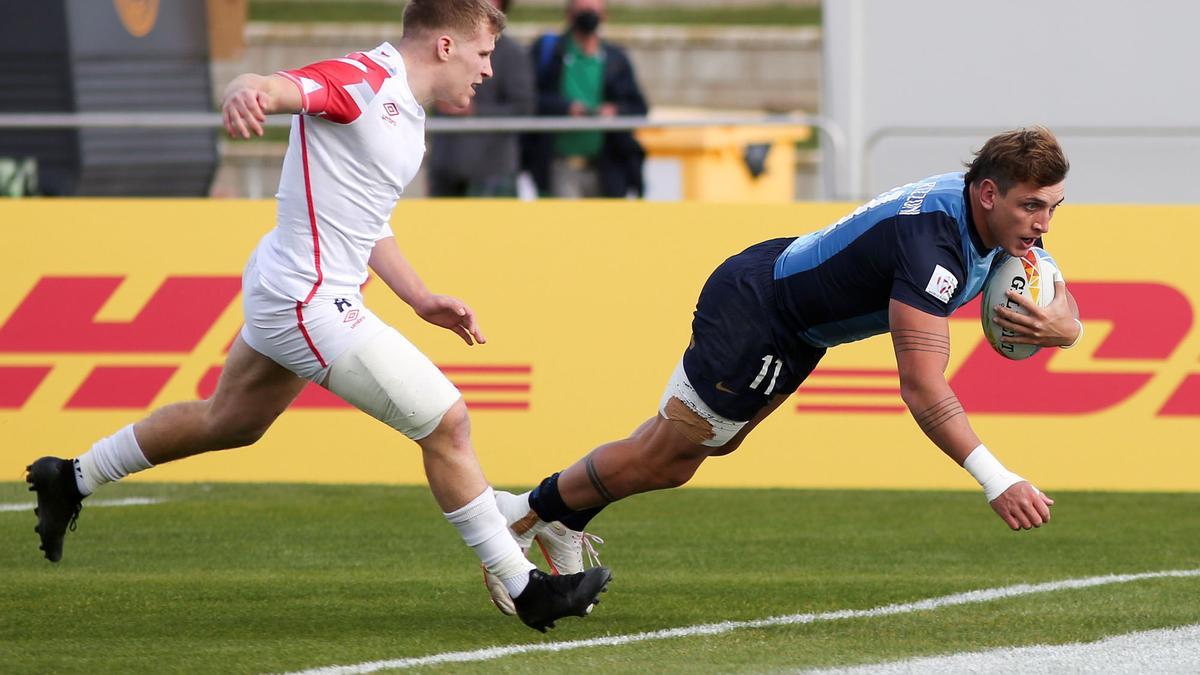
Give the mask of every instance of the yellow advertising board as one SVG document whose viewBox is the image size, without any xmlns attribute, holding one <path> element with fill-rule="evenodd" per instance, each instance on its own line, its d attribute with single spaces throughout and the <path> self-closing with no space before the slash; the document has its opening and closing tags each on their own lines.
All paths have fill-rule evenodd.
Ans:
<svg viewBox="0 0 1200 675">
<path fill-rule="evenodd" d="M 474 438 L 487 475 L 498 485 L 528 485 L 575 460 L 597 444 L 622 437 L 655 412 L 662 388 L 688 340 L 691 311 L 703 281 L 718 262 L 758 240 L 807 232 L 833 222 L 853 204 L 702 204 L 402 201 L 393 218 L 399 244 L 432 289 L 463 298 L 477 313 L 489 343 L 469 348 L 449 332 L 423 324 L 380 282 L 367 284 L 367 304 L 421 347 L 461 389 L 472 411 Z M 208 395 L 240 322 L 240 271 L 254 244 L 273 225 L 273 202 L 158 200 L 18 200 L 0 203 L 0 437 L 0 474 L 18 480 L 27 461 L 44 454 L 72 455 L 160 405 Z M 951 320 L 953 352 L 948 375 L 982 438 L 1007 465 L 1045 489 L 1200 490 L 1200 333 L 1193 319 L 1200 302 L 1200 273 L 1191 253 L 1200 243 L 1200 207 L 1066 206 L 1058 212 L 1048 242 L 1078 299 L 1087 330 L 1084 343 L 1072 350 L 1045 350 L 1026 362 L 1009 362 L 990 352 L 979 327 L 977 303 Z M 923 437 L 899 400 L 895 361 L 885 336 L 833 349 L 807 383 L 734 454 L 708 461 L 691 484 L 711 486 L 971 488 L 973 481 Z M 166 464 L 136 478 L 159 481 L 424 482 L 416 445 L 312 386 L 256 446 Z"/>
</svg>

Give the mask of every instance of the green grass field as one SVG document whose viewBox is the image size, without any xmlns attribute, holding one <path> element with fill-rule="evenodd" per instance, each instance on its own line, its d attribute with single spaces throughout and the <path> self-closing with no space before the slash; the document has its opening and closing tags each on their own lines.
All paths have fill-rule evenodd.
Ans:
<svg viewBox="0 0 1200 675">
<path fill-rule="evenodd" d="M 603 602 L 588 619 L 566 619 L 546 637 L 495 611 L 485 596 L 475 558 L 443 519 L 425 488 L 364 486 L 190 485 L 128 484 L 108 487 L 97 499 L 160 497 L 158 505 L 86 508 L 58 566 L 40 559 L 31 512 L 0 511 L 0 672 L 279 672 L 509 645 L 540 644 L 798 613 L 872 608 L 977 589 L 1109 574 L 1200 569 L 1200 494 L 1058 494 L 1053 523 L 1035 532 L 1009 533 L 976 493 L 871 491 L 685 490 L 640 496 L 613 507 L 593 523 L 606 542 L 600 553 L 616 577 Z M 423 668 L 440 672 L 754 672 L 850 665 L 1008 645 L 1055 644 L 1200 622 L 1200 577 L 1134 581 L 893 615 L 734 630 L 723 634 L 650 640 Z M 2 483 L 0 506 L 32 501 L 22 484 Z"/>
</svg>

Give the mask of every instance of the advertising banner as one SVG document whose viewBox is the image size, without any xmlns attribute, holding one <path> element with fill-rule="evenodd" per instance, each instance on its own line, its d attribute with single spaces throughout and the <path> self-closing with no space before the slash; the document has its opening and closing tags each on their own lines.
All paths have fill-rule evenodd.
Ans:
<svg viewBox="0 0 1200 675">
<path fill-rule="evenodd" d="M 488 343 L 471 347 L 449 332 L 423 323 L 377 279 L 363 290 L 367 304 L 429 355 L 461 390 L 472 414 L 474 440 L 486 473 L 497 486 L 528 485 L 566 466 L 598 444 L 622 438 L 655 413 L 664 385 L 688 342 L 694 300 L 710 271 L 725 258 L 760 240 L 805 233 L 829 224 L 853 208 L 851 204 L 712 205 L 615 202 L 401 201 L 392 219 L 399 246 L 432 290 L 460 297 L 475 310 Z M 166 404 L 211 395 L 226 352 L 241 326 L 240 272 L 255 243 L 273 226 L 274 203 L 208 200 L 17 200 L 0 203 L 0 438 L 0 474 L 17 481 L 28 461 L 45 454 L 76 456 L 98 439 Z M 1193 318 L 1200 299 L 1200 273 L 1191 253 L 1200 243 L 1200 207 L 1063 205 L 1046 240 L 1081 308 L 1086 338 L 1072 350 L 1045 349 L 1025 362 L 1010 362 L 993 353 L 980 331 L 978 301 L 951 318 L 952 353 L 947 375 L 981 437 L 1006 465 L 1046 489 L 1190 491 L 1200 489 L 1200 333 Z M 710 486 L 974 488 L 974 481 L 923 436 L 899 399 L 895 359 L 887 335 L 832 349 L 810 379 L 733 454 L 707 461 L 691 484 Z M 425 481 L 416 444 L 311 385 L 257 445 L 178 461 L 138 476 L 153 481 L 282 481 L 418 483 Z"/>
</svg>

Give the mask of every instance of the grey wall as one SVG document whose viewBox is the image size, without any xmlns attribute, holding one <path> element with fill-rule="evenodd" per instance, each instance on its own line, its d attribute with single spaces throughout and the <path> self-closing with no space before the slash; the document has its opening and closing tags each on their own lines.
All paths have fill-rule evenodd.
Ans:
<svg viewBox="0 0 1200 675">
<path fill-rule="evenodd" d="M 205 4 L 202 0 L 178 0 L 160 3 L 152 30 L 142 36 L 134 36 L 123 26 L 111 1 L 67 0 L 67 19 L 76 110 L 88 112 L 131 110 L 141 112 L 164 111 L 205 112 L 211 109 L 208 49 Z M 214 130 L 83 129 L 79 133 L 80 173 L 76 193 L 90 195 L 200 196 L 208 193 L 217 160 Z"/>
<path fill-rule="evenodd" d="M 783 112 L 815 110 L 818 104 L 820 67 L 820 29 L 808 26 L 796 27 L 727 28 L 664 26 L 606 26 L 603 36 L 627 48 L 643 90 L 652 106 L 686 106 Z M 399 39 L 400 24 L 302 24 L 251 22 L 246 27 L 246 49 L 239 59 L 213 62 L 213 96 L 217 101 L 229 80 L 244 71 L 267 73 L 372 47 L 384 40 Z M 559 25 L 516 24 L 506 33 L 526 47 L 542 32 L 559 30 Z"/>
<path fill-rule="evenodd" d="M 125 28 L 111 0 L 43 0 L 37 3 L 0 0 L 0 112 L 209 111 L 211 107 L 205 0 L 174 0 L 161 4 L 144 34 L 135 35 Z M 87 128 L 76 130 L 0 130 L 0 158 L 37 162 L 39 188 L 48 195 L 99 195 L 198 196 L 207 194 L 217 159 L 214 129 L 156 130 Z"/>
<path fill-rule="evenodd" d="M 1011 0 L 1002 3 L 955 0 L 826 0 L 823 4 L 825 50 L 822 109 L 846 131 L 849 149 L 841 161 L 829 167 L 844 197 L 858 199 L 929 174 L 957 169 L 993 132 L 1033 123 L 1044 123 L 1058 133 L 1073 165 L 1066 189 L 1071 202 L 1195 202 L 1200 196 L 1191 168 L 1200 154 L 1200 80 L 1193 71 L 1200 62 L 1200 3 L 1165 0 L 1137 3 L 1120 0 Z"/>
</svg>

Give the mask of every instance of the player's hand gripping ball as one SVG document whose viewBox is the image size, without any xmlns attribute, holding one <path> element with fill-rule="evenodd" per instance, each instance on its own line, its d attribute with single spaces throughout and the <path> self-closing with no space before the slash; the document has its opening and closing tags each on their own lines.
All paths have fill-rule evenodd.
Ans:
<svg viewBox="0 0 1200 675">
<path fill-rule="evenodd" d="M 983 331 L 989 343 L 1001 355 L 1014 361 L 1028 358 L 1040 350 L 1040 346 L 1007 342 L 1005 338 L 1011 338 L 1013 333 L 994 322 L 994 306 L 1001 305 L 1021 314 L 1028 314 L 1016 301 L 1007 297 L 1006 292 L 1012 290 L 1028 298 L 1041 308 L 1049 305 L 1054 298 L 1055 280 L 1063 278 L 1055 261 L 1045 250 L 1035 247 L 1021 257 L 1015 257 L 999 252 L 985 281 L 982 293 L 981 316 Z"/>
</svg>

